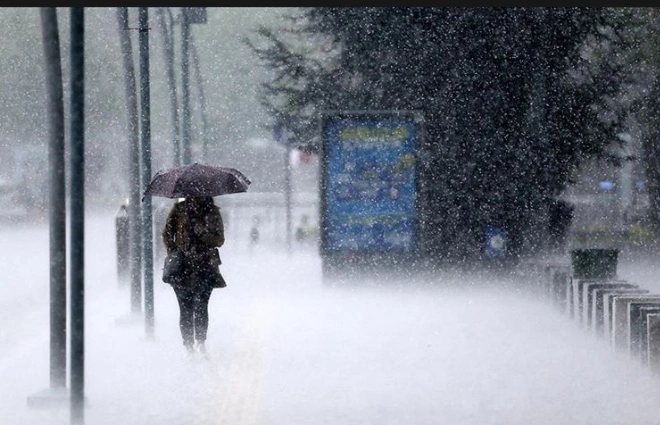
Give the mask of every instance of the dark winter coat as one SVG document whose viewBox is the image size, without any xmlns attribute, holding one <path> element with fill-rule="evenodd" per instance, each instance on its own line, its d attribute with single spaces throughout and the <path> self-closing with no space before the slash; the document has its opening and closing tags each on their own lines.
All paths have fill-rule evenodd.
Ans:
<svg viewBox="0 0 660 425">
<path fill-rule="evenodd" d="M 162 234 L 162 239 L 168 254 L 178 251 L 185 252 L 187 277 L 195 279 L 203 279 L 207 278 L 214 282 L 221 278 L 219 268 L 221 263 L 218 248 L 222 246 L 225 240 L 223 220 L 218 207 L 213 203 L 211 198 L 208 202 L 204 202 L 202 198 L 187 198 L 183 201 L 174 204 L 167 218 Z M 224 286 L 224 284 L 214 284 L 215 288 Z"/>
</svg>

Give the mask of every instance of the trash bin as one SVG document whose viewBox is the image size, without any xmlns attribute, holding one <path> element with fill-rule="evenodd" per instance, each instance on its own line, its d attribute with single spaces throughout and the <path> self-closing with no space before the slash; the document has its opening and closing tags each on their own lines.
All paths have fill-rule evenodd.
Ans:
<svg viewBox="0 0 660 425">
<path fill-rule="evenodd" d="M 580 279 L 607 279 L 616 277 L 619 251 L 616 249 L 592 248 L 590 249 L 579 249 L 571 250 L 571 260 L 573 272 L 573 277 Z"/>
<path fill-rule="evenodd" d="M 116 232 L 116 246 L 117 268 L 118 283 L 123 284 L 128 282 L 130 274 L 129 255 L 129 219 L 128 215 L 127 204 L 122 204 L 117 212 L 115 220 Z"/>
</svg>

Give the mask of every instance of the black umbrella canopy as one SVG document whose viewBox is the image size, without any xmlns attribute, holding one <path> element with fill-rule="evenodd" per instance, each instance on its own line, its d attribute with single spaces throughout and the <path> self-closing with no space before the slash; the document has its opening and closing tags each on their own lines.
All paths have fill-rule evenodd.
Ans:
<svg viewBox="0 0 660 425">
<path fill-rule="evenodd" d="M 251 182 L 243 173 L 234 168 L 207 165 L 196 163 L 162 170 L 157 172 L 145 190 L 144 195 L 160 196 L 169 198 L 217 196 L 229 194 L 246 192 Z"/>
</svg>

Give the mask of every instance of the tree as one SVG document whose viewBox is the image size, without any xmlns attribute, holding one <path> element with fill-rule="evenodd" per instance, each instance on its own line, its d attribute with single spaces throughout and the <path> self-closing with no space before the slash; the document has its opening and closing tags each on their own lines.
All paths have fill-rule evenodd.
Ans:
<svg viewBox="0 0 660 425">
<path fill-rule="evenodd" d="M 646 170 L 647 192 L 649 196 L 649 221 L 655 234 L 660 233 L 660 146 L 657 142 L 660 137 L 660 70 L 660 15 L 656 8 L 624 8 L 612 12 L 612 21 L 618 37 L 608 58 L 617 58 L 626 68 L 626 82 L 618 98 L 624 99 L 627 110 L 635 122 L 641 126 L 643 158 Z"/>
<path fill-rule="evenodd" d="M 433 256 L 451 253 L 463 257 L 480 249 L 483 225 L 490 224 L 505 227 L 512 237 L 511 246 L 516 251 L 538 249 L 547 235 L 541 230 L 547 227 L 546 213 L 553 199 L 570 183 L 573 171 L 588 157 L 603 154 L 621 127 L 621 114 L 607 102 L 619 92 L 620 77 L 612 71 L 613 66 L 595 68 L 582 46 L 587 42 L 601 46 L 612 34 L 606 30 L 605 8 L 441 8 L 304 8 L 292 19 L 295 24 L 285 33 L 262 27 L 259 32 L 263 44 L 250 43 L 256 55 L 275 77 L 264 85 L 264 101 L 274 118 L 290 123 L 301 148 L 316 151 L 314 114 L 326 109 L 412 109 L 424 112 L 427 138 L 420 153 L 422 177 L 430 186 L 423 199 L 435 213 L 428 219 L 435 231 L 429 238 Z"/>
</svg>

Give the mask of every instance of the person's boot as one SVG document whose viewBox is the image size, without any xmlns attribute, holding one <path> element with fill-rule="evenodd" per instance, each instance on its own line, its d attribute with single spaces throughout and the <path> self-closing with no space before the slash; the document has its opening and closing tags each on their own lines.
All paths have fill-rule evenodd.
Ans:
<svg viewBox="0 0 660 425">
<path fill-rule="evenodd" d="M 207 357 L 209 356 L 205 347 L 205 342 L 203 341 L 198 341 L 197 344 L 197 352 L 201 354 L 202 356 Z"/>
<path fill-rule="evenodd" d="M 191 342 L 184 342 L 184 346 L 186 349 L 186 353 L 187 357 L 191 357 L 195 352 L 194 344 Z"/>
</svg>

